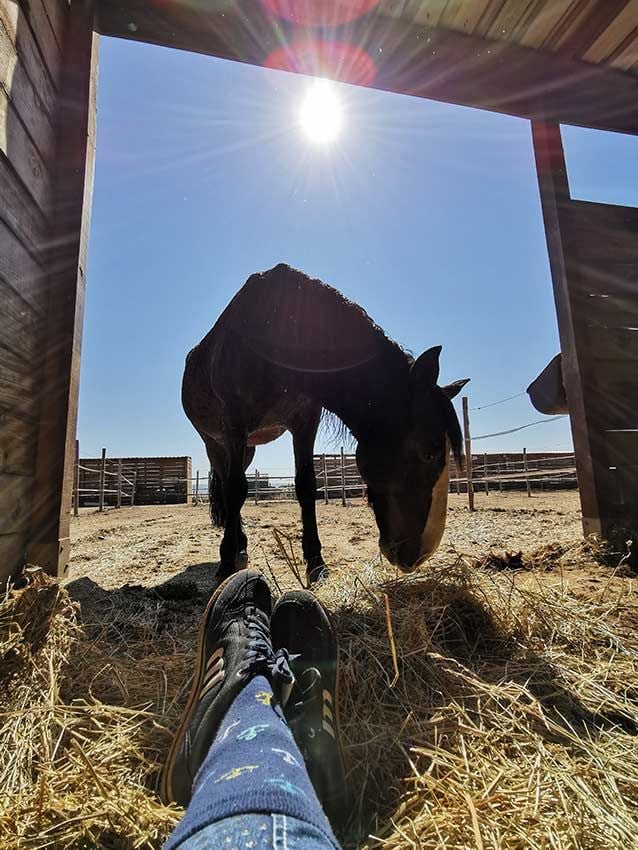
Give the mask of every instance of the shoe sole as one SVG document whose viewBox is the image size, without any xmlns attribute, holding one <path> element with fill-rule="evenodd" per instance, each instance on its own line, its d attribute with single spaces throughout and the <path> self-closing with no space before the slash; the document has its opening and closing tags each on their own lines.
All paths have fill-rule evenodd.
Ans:
<svg viewBox="0 0 638 850">
<path fill-rule="evenodd" d="M 182 739 L 190 721 L 201 688 L 203 673 L 205 668 L 204 659 L 205 636 L 211 612 L 221 593 L 230 581 L 236 577 L 237 573 L 235 573 L 225 579 L 214 592 L 207 604 L 199 630 L 196 667 L 188 699 L 178 728 L 175 734 L 163 769 L 160 788 L 160 796 L 163 802 L 168 805 L 175 802 L 172 790 L 172 775 Z"/>
<path fill-rule="evenodd" d="M 339 757 L 345 780 L 346 772 L 346 762 L 343 751 L 342 742 L 340 712 L 340 644 L 338 634 L 332 615 L 311 591 L 305 591 L 312 594 L 315 602 L 319 607 L 328 622 L 335 647 L 335 698 L 334 702 L 335 716 L 335 724 L 336 740 Z"/>
</svg>

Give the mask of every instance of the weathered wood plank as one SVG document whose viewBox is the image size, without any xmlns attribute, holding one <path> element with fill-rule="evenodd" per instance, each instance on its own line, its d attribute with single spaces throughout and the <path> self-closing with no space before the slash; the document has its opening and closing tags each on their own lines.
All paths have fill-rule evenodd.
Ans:
<svg viewBox="0 0 638 850">
<path fill-rule="evenodd" d="M 37 87 L 42 88 L 49 79 L 44 74 L 34 84 L 26 73 L 26 68 L 16 52 L 16 48 L 1 22 L 0 25 L 0 87 L 4 88 L 16 112 L 45 163 L 50 162 L 53 156 L 54 130 L 51 118 L 44 103 L 37 93 Z"/>
<path fill-rule="evenodd" d="M 0 473 L 19 475 L 33 476 L 35 469 L 35 459 L 34 444 L 37 437 L 37 427 L 34 421 L 27 417 L 19 417 L 0 408 Z"/>
<path fill-rule="evenodd" d="M 11 287 L 37 312 L 43 312 L 45 305 L 46 284 L 47 274 L 4 222 L 0 221 L 0 277 Z"/>
<path fill-rule="evenodd" d="M 39 0 L 43 5 L 45 13 L 48 19 L 58 45 L 61 49 L 63 47 L 66 28 L 68 21 L 69 3 L 64 0 Z"/>
<path fill-rule="evenodd" d="M 598 37 L 585 53 L 583 58 L 592 62 L 599 62 L 608 58 L 634 28 L 638 19 L 638 0 L 631 0 Z"/>
<path fill-rule="evenodd" d="M 20 14 L 28 23 L 34 36 L 36 43 L 53 82 L 57 83 L 60 74 L 62 58 L 62 52 L 60 46 L 57 42 L 50 22 L 47 16 L 42 0 L 19 0 Z"/>
<path fill-rule="evenodd" d="M 22 417 L 34 415 L 34 389 L 38 375 L 34 368 L 14 353 L 0 345 L 0 409 L 11 410 Z"/>
<path fill-rule="evenodd" d="M 39 348 L 41 344 L 42 318 L 30 306 L 4 279 L 0 277 L 0 326 L 2 330 L 0 337 L 0 345 L 22 359 L 29 364 L 33 364 L 36 359 Z"/>
<path fill-rule="evenodd" d="M 621 206 L 576 200 L 571 200 L 568 206 L 567 239 L 581 261 L 606 261 L 620 259 L 624 262 L 638 261 L 638 209 Z"/>
<path fill-rule="evenodd" d="M 49 237 L 48 223 L 43 213 L 38 207 L 15 172 L 4 154 L 0 152 L 0 197 L 2 201 L 0 208 L 0 219 L 10 228 L 21 243 L 27 248 L 34 258 L 43 256 L 48 247 Z"/>
<path fill-rule="evenodd" d="M 489 4 L 490 0 L 476 0 L 476 2 L 469 2 L 466 0 L 456 14 L 449 24 L 452 28 L 461 30 L 469 34 L 474 32 L 486 9 Z"/>
<path fill-rule="evenodd" d="M 56 88 L 37 46 L 32 30 L 24 17 L 20 17 L 19 6 L 11 0 L 0 0 L 0 22 L 22 63 L 31 82 L 37 81 L 37 93 L 49 118 L 53 116 L 56 104 Z"/>
<path fill-rule="evenodd" d="M 420 7 L 414 17 L 414 21 L 419 24 L 430 26 L 437 26 L 439 23 L 447 2 L 447 0 L 430 0 L 426 3 L 421 3 Z"/>
<path fill-rule="evenodd" d="M 518 0 L 507 0 L 501 8 L 486 33 L 487 37 L 499 40 L 510 40 L 514 29 L 521 19 L 525 11 L 525 5 Z"/>
<path fill-rule="evenodd" d="M 635 361 L 624 360 L 622 361 L 596 361 L 595 366 L 594 385 L 588 389 L 591 399 L 590 403 L 597 422 L 603 430 L 624 429 L 638 429 L 638 372 Z"/>
<path fill-rule="evenodd" d="M 0 87 L 0 153 L 4 153 L 42 211 L 49 209 L 50 186 L 46 166 L 39 152 L 30 138 L 6 92 Z"/>
<path fill-rule="evenodd" d="M 631 431 L 610 431 L 606 432 L 605 437 L 608 461 L 611 466 L 620 465 L 634 465 L 638 466 L 638 430 Z"/>
<path fill-rule="evenodd" d="M 610 64 L 615 68 L 623 71 L 631 69 L 638 65 L 638 26 L 636 26 L 626 44 L 622 49 L 612 56 Z"/>
<path fill-rule="evenodd" d="M 15 574 L 16 568 L 20 566 L 24 563 L 24 556 L 26 545 L 26 535 L 23 531 L 22 533 L 6 534 L 0 534 L 0 587 L 4 587 L 8 579 Z"/>
<path fill-rule="evenodd" d="M 581 0 L 551 0 L 551 2 L 546 2 L 540 7 L 536 16 L 530 20 L 526 30 L 521 37 L 520 44 L 534 48 L 540 47 L 551 34 L 560 20 L 569 12 L 570 8 L 578 4 Z"/>
<path fill-rule="evenodd" d="M 593 358 L 597 360 L 627 360 L 638 361 L 638 322 L 635 327 L 612 327 L 597 325 L 589 325 L 586 330 L 586 339 Z M 634 366 L 638 371 L 638 363 Z"/>
<path fill-rule="evenodd" d="M 0 535 L 12 534 L 25 531 L 28 525 L 33 484 L 33 479 L 28 476 L 12 475 L 0 473 Z"/>
</svg>

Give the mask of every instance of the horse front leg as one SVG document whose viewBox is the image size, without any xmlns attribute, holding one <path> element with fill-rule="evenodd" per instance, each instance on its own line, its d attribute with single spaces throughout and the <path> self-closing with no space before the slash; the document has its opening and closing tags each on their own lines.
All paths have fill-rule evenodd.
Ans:
<svg viewBox="0 0 638 850">
<path fill-rule="evenodd" d="M 321 408 L 314 408 L 297 417 L 290 429 L 292 433 L 296 472 L 295 477 L 296 496 L 301 509 L 302 527 L 302 547 L 308 580 L 311 584 L 326 578 L 329 574 L 321 552 L 322 547 L 318 533 L 316 517 L 316 497 L 317 491 L 313 457 L 314 445 L 321 414 Z"/>
<path fill-rule="evenodd" d="M 225 510 L 225 526 L 224 533 L 220 547 L 220 562 L 219 577 L 224 578 L 247 566 L 248 561 L 246 536 L 243 531 L 241 516 L 241 511 L 247 495 L 247 482 L 245 474 L 245 460 L 246 454 L 245 437 L 233 444 L 229 450 L 223 485 Z"/>
</svg>

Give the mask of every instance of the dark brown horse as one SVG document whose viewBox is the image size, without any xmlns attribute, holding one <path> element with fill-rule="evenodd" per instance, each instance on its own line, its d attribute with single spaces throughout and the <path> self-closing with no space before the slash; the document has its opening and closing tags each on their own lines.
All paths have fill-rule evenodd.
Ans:
<svg viewBox="0 0 638 850">
<path fill-rule="evenodd" d="M 451 400 L 466 382 L 437 387 L 440 347 L 430 349 L 415 360 L 389 339 L 359 306 L 345 299 L 338 291 L 283 264 L 249 278 L 202 341 L 187 356 L 181 395 L 185 412 L 204 441 L 211 464 L 211 519 L 225 529 L 220 549 L 222 576 L 247 564 L 246 540 L 240 514 L 247 492 L 245 471 L 254 456 L 255 446 L 275 439 L 287 430 L 292 432 L 296 470 L 295 483 L 303 524 L 302 547 L 310 581 L 326 574 L 315 516 L 316 482 L 313 460 L 314 443 L 323 408 L 339 417 L 357 440 L 357 461 L 379 529 L 381 550 L 392 563 L 409 572 L 436 550 L 444 530 L 448 487 L 449 447 L 460 457 L 462 436 Z"/>
</svg>

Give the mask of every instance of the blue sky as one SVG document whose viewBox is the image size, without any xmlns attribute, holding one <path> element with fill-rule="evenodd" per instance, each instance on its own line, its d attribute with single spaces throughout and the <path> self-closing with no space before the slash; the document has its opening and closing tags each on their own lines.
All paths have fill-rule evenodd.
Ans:
<svg viewBox="0 0 638 850">
<path fill-rule="evenodd" d="M 104 444 L 110 455 L 192 455 L 194 468 L 208 468 L 202 444 L 180 408 L 180 384 L 186 352 L 207 332 L 231 297 L 251 273 L 284 261 L 330 283 L 363 306 L 392 337 L 416 353 L 442 343 L 442 380 L 471 377 L 468 392 L 472 408 L 521 392 L 559 349 L 557 329 L 528 121 L 485 112 L 347 86 L 338 87 L 344 111 L 343 133 L 329 149 L 315 146 L 298 130 L 297 115 L 309 82 L 307 78 L 171 50 L 105 38 L 101 40 L 98 109 L 98 138 L 81 381 L 79 432 L 82 455 L 96 455 Z M 635 138 L 565 128 L 564 135 L 573 197 L 616 203 L 638 202 L 638 144 Z M 475 444 L 475 451 L 569 449 L 572 443 L 566 419 Z M 508 403 L 472 412 L 473 434 L 505 430 L 540 418 L 524 395 Z M 291 444 L 286 437 L 257 452 L 255 463 L 262 470 L 291 470 Z"/>
</svg>

